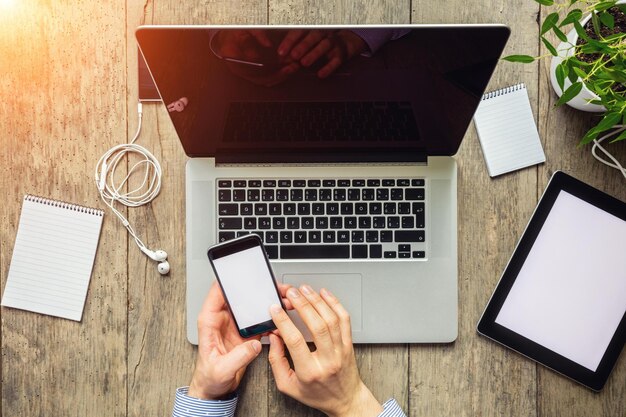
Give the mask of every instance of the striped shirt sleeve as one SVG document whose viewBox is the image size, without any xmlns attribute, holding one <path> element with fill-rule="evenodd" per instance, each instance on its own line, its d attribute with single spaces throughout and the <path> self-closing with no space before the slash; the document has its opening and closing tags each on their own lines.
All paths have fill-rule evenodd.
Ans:
<svg viewBox="0 0 626 417">
<path fill-rule="evenodd" d="M 182 387 L 177 389 L 172 417 L 234 417 L 236 407 L 238 398 L 236 396 L 232 399 L 223 401 L 213 400 L 204 400 L 193 398 L 188 396 L 188 387 Z M 395 399 L 389 399 L 383 405 L 383 412 L 377 417 L 407 417 Z"/>
<path fill-rule="evenodd" d="M 383 405 L 383 412 L 377 417 L 406 417 L 406 415 L 400 407 L 395 399 L 388 399 Z"/>
<path fill-rule="evenodd" d="M 181 387 L 176 390 L 175 400 L 172 417 L 233 417 L 234 415 L 238 399 L 237 396 L 231 399 L 222 401 L 218 400 L 203 400 L 187 396 L 189 387 Z"/>
</svg>

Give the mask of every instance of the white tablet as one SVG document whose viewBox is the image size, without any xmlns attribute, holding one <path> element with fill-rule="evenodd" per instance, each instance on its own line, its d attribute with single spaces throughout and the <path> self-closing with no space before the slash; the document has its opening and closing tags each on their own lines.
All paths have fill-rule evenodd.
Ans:
<svg viewBox="0 0 626 417">
<path fill-rule="evenodd" d="M 600 390 L 606 382 L 623 348 L 626 338 L 626 204 L 562 172 L 556 172 L 551 179 L 478 324 L 478 332 L 594 390 Z"/>
</svg>

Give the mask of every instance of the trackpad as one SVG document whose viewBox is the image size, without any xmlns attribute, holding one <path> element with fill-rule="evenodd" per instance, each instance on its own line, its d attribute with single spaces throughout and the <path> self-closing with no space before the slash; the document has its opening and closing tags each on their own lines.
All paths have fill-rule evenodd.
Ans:
<svg viewBox="0 0 626 417">
<path fill-rule="evenodd" d="M 314 288 L 318 293 L 321 288 L 327 288 L 335 295 L 350 314 L 352 329 L 354 333 L 362 330 L 362 275 L 357 273 L 347 273 L 343 274 L 282 274 L 282 282 L 288 284 L 298 287 L 303 284 L 307 284 Z M 300 329 L 306 328 L 297 316 L 294 320 Z M 292 318 L 295 316 L 291 314 Z"/>
</svg>

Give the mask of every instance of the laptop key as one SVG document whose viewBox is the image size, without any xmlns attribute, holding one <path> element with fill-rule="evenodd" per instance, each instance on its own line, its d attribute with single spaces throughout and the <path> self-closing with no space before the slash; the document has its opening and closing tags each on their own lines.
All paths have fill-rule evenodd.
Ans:
<svg viewBox="0 0 626 417">
<path fill-rule="evenodd" d="M 397 183 L 397 186 L 400 186 L 405 187 L 410 185 L 410 180 L 408 179 L 398 179 L 396 183 Z"/>
<path fill-rule="evenodd" d="M 248 216 L 253 214 L 253 205 L 251 204 L 246 204 L 241 204 L 240 207 L 240 214 L 244 216 Z"/>
<path fill-rule="evenodd" d="M 387 219 L 387 228 L 392 229 L 396 229 L 400 227 L 400 218 L 397 216 L 389 216 Z"/>
<path fill-rule="evenodd" d="M 274 216 L 275 215 L 281 215 L 282 213 L 282 207 L 280 203 L 269 204 L 269 214 Z"/>
<path fill-rule="evenodd" d="M 324 207 L 325 209 L 325 207 L 323 203 L 313 203 L 312 206 L 312 213 L 315 215 L 324 215 L 325 213 Z"/>
<path fill-rule="evenodd" d="M 403 200 L 403 189 L 399 188 L 393 188 L 395 189 L 391 189 L 391 200 L 396 201 Z"/>
<path fill-rule="evenodd" d="M 368 253 L 368 249 L 367 245 L 353 245 L 352 248 L 352 258 L 357 259 L 363 259 L 367 258 Z"/>
<path fill-rule="evenodd" d="M 373 189 L 367 189 L 367 188 L 362 190 L 362 200 L 365 201 L 373 201 L 375 198 L 375 190 Z"/>
<path fill-rule="evenodd" d="M 313 229 L 315 224 L 314 219 L 313 217 L 303 217 L 301 220 L 301 224 L 303 229 Z"/>
<path fill-rule="evenodd" d="M 310 203 L 301 203 L 297 204 L 297 211 L 298 215 L 309 215 L 311 211 L 311 207 Z"/>
<path fill-rule="evenodd" d="M 397 210 L 399 214 L 411 214 L 411 203 L 402 202 L 398 203 L 398 204 Z"/>
<path fill-rule="evenodd" d="M 393 233 L 392 231 L 384 230 L 380 232 L 380 241 L 383 242 L 392 242 L 393 240 Z"/>
<path fill-rule="evenodd" d="M 344 220 L 344 227 L 348 229 L 353 229 L 357 228 L 357 218 L 355 217 L 349 216 L 351 217 L 345 217 Z"/>
<path fill-rule="evenodd" d="M 381 214 L 382 212 L 382 203 L 369 203 L 369 214 Z"/>
<path fill-rule="evenodd" d="M 278 232 L 274 231 L 268 231 L 267 233 L 266 231 L 265 242 L 268 243 L 277 243 L 278 241 Z"/>
<path fill-rule="evenodd" d="M 337 183 L 338 186 L 341 187 L 349 187 L 350 185 L 350 180 L 338 180 Z"/>
<path fill-rule="evenodd" d="M 223 188 L 228 188 L 232 186 L 232 181 L 228 180 L 219 180 L 218 183 L 218 187 Z"/>
<path fill-rule="evenodd" d="M 415 230 L 411 231 L 401 230 L 399 231 L 395 231 L 395 242 L 425 242 L 425 234 L 423 230 Z"/>
<path fill-rule="evenodd" d="M 351 241 L 354 243 L 360 243 L 364 242 L 364 232 L 362 231 L 352 231 L 351 234 Z"/>
<path fill-rule="evenodd" d="M 270 188 L 276 187 L 277 183 L 276 180 L 263 180 L 263 187 L 267 187 Z"/>
<path fill-rule="evenodd" d="M 293 187 L 297 187 L 302 188 L 306 186 L 306 181 L 304 180 L 293 180 L 292 185 L 293 183 Z"/>
<path fill-rule="evenodd" d="M 319 201 L 331 201 L 332 199 L 332 190 L 330 189 L 320 189 L 319 192 Z"/>
<path fill-rule="evenodd" d="M 274 217 L 273 220 L 273 229 L 284 229 L 285 227 L 285 218 L 281 217 Z"/>
<path fill-rule="evenodd" d="M 341 214 L 344 215 L 349 215 L 353 214 L 353 204 L 351 203 L 341 203 Z"/>
<path fill-rule="evenodd" d="M 245 188 L 246 186 L 246 181 L 244 180 L 235 180 L 233 183 L 235 188 Z"/>
<path fill-rule="evenodd" d="M 317 217 L 315 218 L 316 226 L 314 226 L 318 229 L 327 229 L 328 227 L 328 218 L 326 217 Z"/>
<path fill-rule="evenodd" d="M 347 231 L 345 231 L 341 230 L 343 231 L 338 231 L 337 236 L 337 241 L 340 242 L 349 242 L 350 238 L 349 232 Z"/>
<path fill-rule="evenodd" d="M 333 200 L 336 201 L 345 201 L 346 197 L 346 190 L 344 189 L 334 189 L 333 192 Z"/>
<path fill-rule="evenodd" d="M 219 229 L 222 230 L 233 230 L 242 229 L 242 219 L 238 217 L 224 217 L 219 219 Z"/>
<path fill-rule="evenodd" d="M 339 229 L 343 227 L 343 219 L 344 218 L 335 216 L 330 218 L 330 225 L 331 229 Z"/>
<path fill-rule="evenodd" d="M 335 241 L 335 231 L 324 231 L 323 234 L 323 239 L 324 243 L 334 243 Z"/>
<path fill-rule="evenodd" d="M 389 190 L 387 189 L 377 189 L 376 192 L 376 200 L 379 201 L 385 201 L 389 199 Z"/>
<path fill-rule="evenodd" d="M 353 188 L 349 188 L 347 193 L 349 202 L 350 201 L 357 201 L 360 199 L 361 195 L 361 190 L 359 189 Z"/>
<path fill-rule="evenodd" d="M 303 190 L 301 189 L 291 189 L 290 192 L 290 200 L 293 201 L 302 201 L 303 199 Z"/>
<path fill-rule="evenodd" d="M 327 180 L 323 180 L 322 183 L 323 187 L 335 187 L 336 185 L 336 180 L 331 180 L 325 179 Z"/>
<path fill-rule="evenodd" d="M 368 210 L 367 209 L 367 203 L 356 203 L 354 207 L 355 213 L 361 215 L 367 214 Z"/>
<path fill-rule="evenodd" d="M 409 188 L 405 190 L 405 200 L 411 201 L 416 200 L 424 200 L 424 189 L 422 188 Z"/>
<path fill-rule="evenodd" d="M 289 199 L 289 190 L 285 189 L 279 189 L 277 190 L 276 191 L 276 201 L 288 201 Z"/>
<path fill-rule="evenodd" d="M 235 238 L 236 235 L 235 232 L 219 232 L 218 237 L 218 241 L 221 243 Z"/>
<path fill-rule="evenodd" d="M 350 258 L 350 245 L 280 245 L 280 259 L 346 259 Z"/>
<path fill-rule="evenodd" d="M 410 229 L 414 228 L 414 218 L 412 217 L 407 216 L 403 216 L 401 222 L 402 228 L 406 229 Z"/>
<path fill-rule="evenodd" d="M 385 251 L 384 254 L 384 258 L 396 258 L 396 252 L 394 251 Z"/>
<path fill-rule="evenodd" d="M 321 185 L 321 181 L 319 180 L 308 180 L 307 183 L 307 187 L 320 187 Z"/>
<path fill-rule="evenodd" d="M 296 210 L 296 204 L 294 203 L 287 203 L 283 205 L 283 211 L 284 215 L 294 215 L 297 213 Z"/>
<path fill-rule="evenodd" d="M 382 229 L 386 227 L 386 221 L 384 216 L 375 216 L 373 219 L 373 228 L 378 229 Z"/>
<path fill-rule="evenodd" d="M 409 252 L 400 252 L 398 254 L 400 259 L 401 258 L 409 258 L 411 257 L 411 253 Z"/>
<path fill-rule="evenodd" d="M 268 256 L 269 259 L 278 259 L 278 246 L 274 245 L 265 245 L 264 247 Z"/>
<path fill-rule="evenodd" d="M 369 248 L 369 254 L 370 258 L 375 259 L 383 258 L 382 257 L 382 245 L 370 245 Z"/>
<path fill-rule="evenodd" d="M 258 227 L 261 229 L 270 229 L 272 224 L 271 219 L 270 217 L 262 217 L 258 219 Z"/>
<path fill-rule="evenodd" d="M 256 215 L 266 215 L 268 209 L 267 204 L 263 203 L 258 203 L 254 205 L 255 216 Z"/>
<path fill-rule="evenodd" d="M 233 196 L 232 200 L 235 201 L 245 201 L 245 199 L 246 195 L 245 190 L 234 190 L 233 192 Z"/>
<path fill-rule="evenodd" d="M 274 201 L 275 197 L 275 191 L 272 189 L 263 189 L 261 193 L 261 200 L 264 201 L 268 202 L 269 201 Z"/>
<path fill-rule="evenodd" d="M 218 201 L 222 202 L 226 202 L 231 201 L 232 196 L 231 191 L 232 190 L 220 189 L 218 193 Z"/>
<path fill-rule="evenodd" d="M 373 230 L 370 230 L 366 231 L 366 242 L 378 242 L 378 231 Z"/>
<path fill-rule="evenodd" d="M 411 181 L 411 185 L 414 187 L 422 187 L 426 184 L 425 183 L 424 179 L 412 179 Z"/>
<path fill-rule="evenodd" d="M 412 254 L 413 258 L 425 258 L 425 252 L 423 251 L 413 251 Z"/>
<path fill-rule="evenodd" d="M 256 218 L 252 217 L 248 217 L 244 219 L 244 229 L 250 230 L 252 229 L 256 229 L 257 227 Z"/>
<path fill-rule="evenodd" d="M 328 215 L 334 215 L 339 214 L 339 204 L 337 203 L 327 203 L 326 206 L 326 211 Z"/>
<path fill-rule="evenodd" d="M 307 241 L 307 233 L 303 231 L 298 231 L 294 233 L 294 242 L 297 243 L 306 243 Z"/>
<path fill-rule="evenodd" d="M 281 231 L 279 235 L 281 244 L 282 243 L 292 243 L 293 239 L 293 235 L 291 231 Z"/>
<path fill-rule="evenodd" d="M 384 214 L 396 214 L 396 204 L 395 202 L 393 203 L 384 203 Z"/>
<path fill-rule="evenodd" d="M 317 201 L 318 199 L 318 190 L 316 189 L 305 189 L 305 198 L 304 196 L 305 201 Z"/>
<path fill-rule="evenodd" d="M 261 180 L 248 180 L 248 187 L 260 188 L 262 184 Z"/>
<path fill-rule="evenodd" d="M 287 220 L 287 228 L 292 230 L 301 228 L 300 227 L 300 218 L 298 217 L 288 217 Z"/>
<path fill-rule="evenodd" d="M 308 234 L 309 242 L 312 243 L 321 243 L 321 232 L 319 231 L 309 231 Z"/>
<path fill-rule="evenodd" d="M 278 186 L 281 187 L 291 187 L 291 180 L 285 180 L 283 179 L 278 181 Z"/>
<path fill-rule="evenodd" d="M 238 215 L 238 204 L 227 203 L 223 203 L 218 205 L 218 212 L 220 216 L 233 216 Z"/>
</svg>

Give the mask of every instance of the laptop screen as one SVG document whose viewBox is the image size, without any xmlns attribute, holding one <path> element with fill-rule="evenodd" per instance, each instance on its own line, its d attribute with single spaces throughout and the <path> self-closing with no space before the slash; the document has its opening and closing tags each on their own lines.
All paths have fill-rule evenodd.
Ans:
<svg viewBox="0 0 626 417">
<path fill-rule="evenodd" d="M 510 29 L 502 25 L 444 26 L 413 26 L 280 27 L 274 26 L 252 27 L 141 27 L 136 34 L 140 47 L 186 153 L 190 156 L 216 157 L 218 161 L 231 162 L 419 161 L 430 155 L 452 155 L 456 153 L 507 40 Z"/>
</svg>

